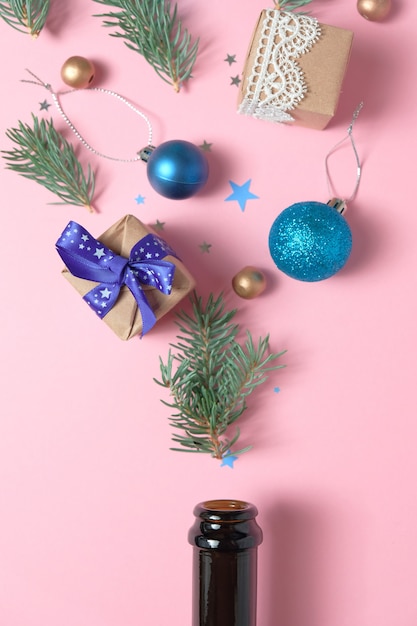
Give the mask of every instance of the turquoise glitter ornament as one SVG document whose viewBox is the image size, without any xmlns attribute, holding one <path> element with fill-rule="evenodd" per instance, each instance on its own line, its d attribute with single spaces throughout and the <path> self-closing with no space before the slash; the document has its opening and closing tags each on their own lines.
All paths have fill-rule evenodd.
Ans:
<svg viewBox="0 0 417 626">
<path fill-rule="evenodd" d="M 343 215 L 346 208 L 346 203 L 355 197 L 361 177 L 361 166 L 352 135 L 353 125 L 363 105 L 362 102 L 355 112 L 348 130 L 348 136 L 337 143 L 328 154 L 325 160 L 328 186 L 332 188 L 328 167 L 329 156 L 349 137 L 356 161 L 357 170 L 356 181 L 353 192 L 347 201 L 337 198 L 333 198 L 326 204 L 321 202 L 311 201 L 299 202 L 292 205 L 283 210 L 274 221 L 269 233 L 269 250 L 272 258 L 278 269 L 294 279 L 307 282 L 317 282 L 331 277 L 343 268 L 348 260 L 352 247 L 352 234 L 350 228 Z"/>
<path fill-rule="evenodd" d="M 294 204 L 287 208 L 277 217 L 272 226 L 269 235 L 269 248 L 272 258 L 279 269 L 289 276 L 298 280 L 309 282 L 314 282 L 326 279 L 332 276 L 344 267 L 349 257 L 352 246 L 352 237 L 350 228 L 339 210 L 332 203 L 326 204 L 319 202 L 309 201 Z"/>
</svg>

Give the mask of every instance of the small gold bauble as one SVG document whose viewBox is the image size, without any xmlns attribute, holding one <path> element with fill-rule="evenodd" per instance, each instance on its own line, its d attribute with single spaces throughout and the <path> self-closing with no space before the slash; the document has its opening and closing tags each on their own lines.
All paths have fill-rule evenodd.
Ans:
<svg viewBox="0 0 417 626">
<path fill-rule="evenodd" d="M 92 62 L 85 58 L 80 56 L 72 56 L 65 62 L 61 69 L 61 77 L 65 84 L 76 89 L 80 89 L 88 87 L 94 78 L 95 68 Z"/>
<path fill-rule="evenodd" d="M 258 269 L 252 266 L 246 266 L 232 278 L 232 285 L 235 293 L 241 297 L 247 299 L 251 299 L 256 297 L 264 291 L 266 287 L 266 279 L 263 273 Z"/>
<path fill-rule="evenodd" d="M 389 13 L 391 9 L 391 0 L 357 0 L 357 9 L 361 16 L 371 21 L 379 21 L 384 19 Z"/>
</svg>

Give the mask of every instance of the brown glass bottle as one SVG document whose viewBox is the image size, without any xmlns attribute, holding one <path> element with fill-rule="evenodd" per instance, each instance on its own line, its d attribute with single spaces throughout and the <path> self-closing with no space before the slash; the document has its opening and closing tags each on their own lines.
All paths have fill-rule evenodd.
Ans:
<svg viewBox="0 0 417 626">
<path fill-rule="evenodd" d="M 262 541 L 262 532 L 255 519 L 258 512 L 255 506 L 249 503 L 237 500 L 211 500 L 199 504 L 194 508 L 195 522 L 189 532 L 188 538 L 193 547 L 193 609 L 192 626 L 256 626 L 257 569 L 257 547 Z"/>
</svg>

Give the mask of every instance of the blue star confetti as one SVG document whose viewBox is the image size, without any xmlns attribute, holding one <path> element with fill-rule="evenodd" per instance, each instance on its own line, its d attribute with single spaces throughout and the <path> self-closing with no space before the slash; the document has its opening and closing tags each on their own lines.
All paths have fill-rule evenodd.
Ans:
<svg viewBox="0 0 417 626">
<path fill-rule="evenodd" d="M 232 181 L 228 181 L 232 188 L 233 193 L 228 196 L 224 201 L 237 201 L 243 213 L 245 209 L 247 200 L 254 199 L 258 199 L 260 198 L 248 190 L 251 183 L 251 179 L 248 179 L 243 185 L 239 185 Z"/>
<path fill-rule="evenodd" d="M 145 201 L 145 197 L 139 194 L 135 199 L 136 203 L 139 204 L 144 204 Z"/>
<path fill-rule="evenodd" d="M 232 454 L 230 450 L 222 457 L 221 467 L 223 467 L 227 466 L 233 469 L 234 467 L 234 463 L 238 458 L 238 456 Z"/>
<path fill-rule="evenodd" d="M 40 104 L 40 108 L 41 112 L 43 110 L 48 111 L 48 110 L 51 105 L 45 99 L 44 101 L 39 103 Z"/>
<path fill-rule="evenodd" d="M 280 392 L 280 388 L 278 387 L 274 387 L 274 390 L 272 390 L 276 393 L 279 393 Z"/>
</svg>

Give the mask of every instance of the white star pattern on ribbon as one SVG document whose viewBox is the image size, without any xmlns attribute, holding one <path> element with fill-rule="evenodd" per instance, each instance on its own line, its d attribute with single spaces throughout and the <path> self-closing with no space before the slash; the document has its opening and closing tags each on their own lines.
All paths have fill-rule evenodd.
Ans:
<svg viewBox="0 0 417 626">
<path fill-rule="evenodd" d="M 162 239 L 151 234 L 146 235 L 131 249 L 130 258 L 120 257 L 76 223 L 69 222 L 57 243 L 57 249 L 70 271 L 74 258 L 79 265 L 75 271 L 83 271 L 78 268 L 85 262 L 86 268 L 95 266 L 102 271 L 109 270 L 109 280 L 104 276 L 103 282 L 85 295 L 84 299 L 100 318 L 104 318 L 106 314 L 115 305 L 121 285 L 118 281 L 122 280 L 125 285 L 131 286 L 139 306 L 151 308 L 145 296 L 143 305 L 139 300 L 134 291 L 139 295 L 142 290 L 142 285 L 146 285 L 166 294 L 170 294 L 172 290 L 171 283 L 175 268 L 172 262 L 164 261 L 163 258 L 168 255 L 176 256 L 174 251 Z M 127 262 L 123 270 L 124 275 L 118 278 L 119 264 L 119 258 L 123 258 Z M 118 261 L 113 269 L 112 264 L 114 258 Z M 146 321 L 151 328 L 152 322 L 150 318 Z M 141 315 L 148 315 L 144 307 Z"/>
<path fill-rule="evenodd" d="M 93 256 L 95 256 L 99 259 L 100 259 L 104 256 L 105 256 L 104 248 L 96 248 L 96 250 Z"/>
</svg>

